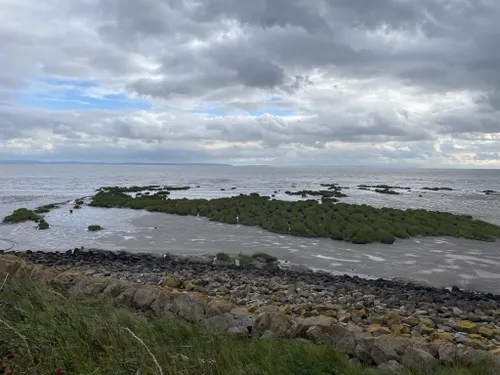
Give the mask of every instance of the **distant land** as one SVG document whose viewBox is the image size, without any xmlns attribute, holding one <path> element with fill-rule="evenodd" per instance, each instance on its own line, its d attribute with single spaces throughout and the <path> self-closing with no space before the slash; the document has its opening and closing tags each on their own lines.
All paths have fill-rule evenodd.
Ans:
<svg viewBox="0 0 500 375">
<path fill-rule="evenodd" d="M 84 162 L 78 161 L 50 161 L 24 160 L 0 160 L 0 164 L 4 164 L 27 165 L 32 164 L 55 165 L 76 165 L 74 164 L 81 165 L 149 165 L 172 166 L 232 166 L 231 164 L 211 163 L 171 163 L 149 162 L 94 162 L 88 161 Z"/>
</svg>

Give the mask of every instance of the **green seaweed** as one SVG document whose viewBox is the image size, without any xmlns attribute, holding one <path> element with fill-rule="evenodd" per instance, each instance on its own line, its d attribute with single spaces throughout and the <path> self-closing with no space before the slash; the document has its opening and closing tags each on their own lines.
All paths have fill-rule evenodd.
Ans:
<svg viewBox="0 0 500 375">
<path fill-rule="evenodd" d="M 378 242 L 390 244 L 398 238 L 406 238 L 418 236 L 454 236 L 486 241 L 495 241 L 500 235 L 500 227 L 486 222 L 475 220 L 470 216 L 417 209 L 404 210 L 389 208 L 376 208 L 366 205 L 335 203 L 327 199 L 320 203 L 314 199 L 299 201 L 270 200 L 268 196 L 261 196 L 257 193 L 214 199 L 169 199 L 164 196 L 143 196 L 135 198 L 119 191 L 101 191 L 93 196 L 90 206 L 96 207 L 144 209 L 153 212 L 207 217 L 210 221 L 260 227 L 271 232 L 296 236 L 329 238 L 357 243 L 369 243 Z"/>
</svg>

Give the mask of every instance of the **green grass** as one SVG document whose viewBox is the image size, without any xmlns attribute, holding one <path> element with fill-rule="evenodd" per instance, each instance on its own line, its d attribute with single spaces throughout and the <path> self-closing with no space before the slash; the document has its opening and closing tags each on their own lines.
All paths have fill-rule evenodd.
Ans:
<svg viewBox="0 0 500 375">
<path fill-rule="evenodd" d="M 49 224 L 43 219 L 41 220 L 40 221 L 38 225 L 38 229 L 40 230 L 44 230 L 49 229 Z"/>
<path fill-rule="evenodd" d="M 220 252 L 216 254 L 216 259 L 219 261 L 226 262 L 230 262 L 231 260 L 231 256 L 229 254 L 222 252 Z"/>
<path fill-rule="evenodd" d="M 335 203 L 323 197 L 322 204 L 316 200 L 292 201 L 271 200 L 266 196 L 261 196 L 257 193 L 217 199 L 170 199 L 164 195 L 146 195 L 134 198 L 118 190 L 100 190 L 92 199 L 90 206 L 97 207 L 143 209 L 154 212 L 182 215 L 202 216 L 214 221 L 229 224 L 238 224 L 260 227 L 271 232 L 306 237 L 316 237 L 329 238 L 363 244 L 378 242 L 389 244 L 394 243 L 397 238 L 406 238 L 418 236 L 449 236 L 488 241 L 495 241 L 500 235 L 500 226 L 474 219 L 470 216 L 418 209 L 414 210 L 405 210 L 389 208 L 377 208 L 366 205 Z"/>
<path fill-rule="evenodd" d="M 100 374 L 127 375 L 139 373 L 144 375 L 161 373 L 152 357 L 157 360 L 163 374 L 174 375 L 247 375 L 383 375 L 379 371 L 350 363 L 344 355 L 330 348 L 291 340 L 266 341 L 235 337 L 211 331 L 205 327 L 170 318 L 140 315 L 95 298 L 75 298 L 39 285 L 8 281 L 1 292 L 3 302 L 0 311 L 0 363 L 8 366 L 6 370 L 16 374 L 54 375 L 58 369 L 66 374 Z M 436 372 L 435 375 L 494 375 L 484 364 L 476 368 L 451 368 Z M 14 354 L 14 358 L 7 360 L 8 353 Z"/>
<path fill-rule="evenodd" d="M 11 215 L 6 216 L 3 220 L 6 223 L 17 223 L 29 221 L 39 222 L 42 217 L 33 211 L 25 208 L 19 208 L 14 211 Z"/>
</svg>

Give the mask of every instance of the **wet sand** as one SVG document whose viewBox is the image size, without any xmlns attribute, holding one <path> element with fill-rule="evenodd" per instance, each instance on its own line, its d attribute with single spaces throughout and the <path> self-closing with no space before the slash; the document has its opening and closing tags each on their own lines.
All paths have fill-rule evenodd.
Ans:
<svg viewBox="0 0 500 375">
<path fill-rule="evenodd" d="M 123 209 L 105 209 L 85 207 L 70 214 L 69 205 L 48 213 L 46 217 L 52 228 L 46 231 L 37 231 L 33 223 L 0 226 L 0 249 L 33 250 L 64 250 L 81 246 L 115 250 L 126 250 L 139 252 L 192 254 L 225 252 L 234 254 L 264 251 L 277 257 L 281 260 L 339 274 L 359 275 L 364 277 L 405 278 L 425 282 L 434 286 L 445 287 L 456 285 L 462 288 L 500 294 L 500 242 L 493 243 L 460 239 L 431 237 L 399 240 L 393 245 L 374 244 L 360 245 L 340 241 L 294 237 L 271 233 L 258 228 L 212 222 L 205 218 L 189 217 Z M 105 229 L 99 232 L 88 232 L 87 227 L 92 224 L 101 224 Z"/>
</svg>

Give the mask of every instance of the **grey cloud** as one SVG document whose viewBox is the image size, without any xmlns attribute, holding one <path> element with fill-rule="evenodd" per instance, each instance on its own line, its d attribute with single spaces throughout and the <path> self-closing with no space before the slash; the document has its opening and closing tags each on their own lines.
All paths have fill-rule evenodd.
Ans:
<svg viewBox="0 0 500 375">
<path fill-rule="evenodd" d="M 482 152 L 474 147 L 490 140 L 484 155 L 493 156 L 500 151 L 494 141 L 500 133 L 500 51 L 496 46 L 500 37 L 500 4 L 494 1 L 472 0 L 441 1 L 359 0 L 204 0 L 103 0 L 63 2 L 52 0 L 35 3 L 28 0 L 5 4 L 0 15 L 0 56 L 3 62 L 0 77 L 0 141 L 21 140 L 42 144 L 48 136 L 56 149 L 66 153 L 81 143 L 95 151 L 105 148 L 102 144 L 110 143 L 109 157 L 192 158 L 273 158 L 284 161 L 288 149 L 295 149 L 297 157 L 310 160 L 334 157 L 357 159 L 362 144 L 371 144 L 365 158 L 394 158 L 422 160 L 447 157 L 464 149 L 450 147 L 434 152 L 429 145 L 449 139 L 463 142 L 480 157 Z M 97 91 L 143 96 L 161 104 L 161 109 L 146 111 L 117 111 L 49 110 L 16 105 L 16 98 L 31 92 L 47 93 L 50 88 L 36 86 L 33 82 L 46 77 L 98 82 Z M 270 108 L 292 109 L 296 114 L 290 117 L 266 115 L 258 117 L 245 116 L 244 111 Z M 179 109 L 208 107 L 229 111 L 229 116 L 215 118 L 183 112 Z M 347 145 L 354 151 L 343 150 L 341 156 L 328 149 L 331 142 Z M 282 102 L 266 103 L 266 99 L 273 96 L 286 97 Z M 201 149 L 212 141 L 210 151 Z M 119 148 L 124 141 L 128 145 L 125 151 Z"/>
</svg>

